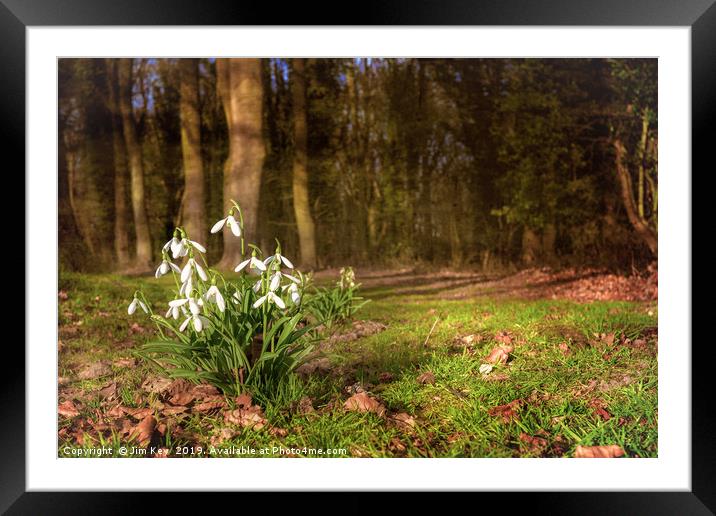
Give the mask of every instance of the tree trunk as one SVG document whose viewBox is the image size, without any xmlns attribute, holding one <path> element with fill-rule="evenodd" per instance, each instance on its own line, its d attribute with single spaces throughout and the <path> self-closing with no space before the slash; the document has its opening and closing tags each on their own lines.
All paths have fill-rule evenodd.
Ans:
<svg viewBox="0 0 716 516">
<path fill-rule="evenodd" d="M 293 206 L 296 218 L 299 241 L 301 262 L 303 266 L 309 269 L 316 268 L 316 252 L 315 225 L 310 211 L 309 194 L 307 143 L 306 79 L 305 73 L 305 59 L 292 59 L 292 66 L 291 88 L 293 105 L 294 129 L 293 185 Z"/>
<path fill-rule="evenodd" d="M 522 260 L 525 265 L 534 265 L 537 261 L 540 254 L 540 241 L 538 236 L 533 229 L 529 227 L 525 227 L 523 232 L 522 243 Z"/>
<path fill-rule="evenodd" d="M 119 103 L 122 119 L 123 131 L 128 157 L 131 179 L 131 194 L 132 206 L 136 236 L 136 265 L 141 268 L 150 268 L 152 257 L 152 248 L 146 206 L 144 184 L 144 176 L 141 147 L 138 141 L 132 107 L 132 59 L 120 59 L 118 67 L 119 83 Z"/>
<path fill-rule="evenodd" d="M 626 150 L 621 140 L 617 138 L 613 142 L 615 150 L 615 163 L 622 201 L 629 221 L 636 232 L 643 241 L 649 248 L 654 255 L 657 255 L 658 247 L 658 238 L 656 232 L 648 225 L 646 221 L 639 216 L 638 210 L 632 194 L 632 181 L 630 173 L 625 163 L 625 158 Z"/>
<path fill-rule="evenodd" d="M 185 178 L 185 189 L 181 205 L 183 225 L 191 238 L 201 243 L 206 243 L 207 227 L 205 212 L 205 182 L 201 152 L 201 127 L 199 103 L 198 68 L 198 62 L 194 59 L 180 59 L 181 82 L 180 89 L 180 114 L 182 154 Z"/>
<path fill-rule="evenodd" d="M 263 138 L 263 99 L 261 59 L 221 59 L 217 61 L 217 84 L 227 118 L 229 138 L 229 154 L 224 167 L 224 205 L 227 212 L 233 199 L 241 206 L 244 222 L 244 232 L 248 241 L 257 241 L 258 209 L 260 186 L 265 150 Z M 241 242 L 229 231 L 224 231 L 224 252 L 219 267 L 224 268 L 233 267 L 241 261 Z M 264 250 L 269 254 L 274 250 Z"/>
<path fill-rule="evenodd" d="M 107 83 L 109 98 L 109 108 L 112 119 L 113 156 L 114 168 L 114 245 L 115 255 L 120 269 L 130 265 L 130 246 L 128 229 L 130 220 L 129 206 L 127 200 L 128 187 L 127 183 L 128 177 L 125 146 L 122 131 L 122 120 L 118 102 L 116 59 L 105 59 L 107 74 Z"/>
</svg>

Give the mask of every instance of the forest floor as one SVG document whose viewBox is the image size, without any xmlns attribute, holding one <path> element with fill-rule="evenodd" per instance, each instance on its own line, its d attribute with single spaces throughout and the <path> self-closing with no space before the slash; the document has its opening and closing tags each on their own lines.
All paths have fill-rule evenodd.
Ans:
<svg viewBox="0 0 716 516">
<path fill-rule="evenodd" d="M 59 457 L 86 456 L 101 445 L 111 449 L 107 456 L 180 456 L 490 457 L 657 456 L 657 290 L 655 269 L 643 277 L 624 278 L 597 271 L 561 271 L 531 270 L 505 277 L 449 272 L 379 271 L 362 273 L 357 270 L 363 296 L 372 300 L 357 313 L 356 319 L 322 340 L 315 355 L 299 371 L 299 381 L 278 401 L 260 405 L 246 396 L 228 401 L 210 386 L 163 379 L 132 353 L 155 332 L 147 319 L 127 316 L 126 307 L 132 292 L 139 287 L 159 306 L 172 286 L 171 280 L 107 275 L 61 274 L 59 298 L 58 449 Z M 479 370 L 487 362 L 497 362 L 489 373 Z M 334 281 L 334 275 L 323 273 L 316 278 Z"/>
</svg>

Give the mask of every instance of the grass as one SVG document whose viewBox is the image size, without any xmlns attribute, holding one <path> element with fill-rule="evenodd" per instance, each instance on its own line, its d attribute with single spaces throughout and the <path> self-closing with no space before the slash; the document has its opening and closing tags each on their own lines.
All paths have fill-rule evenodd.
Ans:
<svg viewBox="0 0 716 516">
<path fill-rule="evenodd" d="M 657 457 L 657 364 L 653 330 L 657 325 L 656 303 L 596 302 L 581 304 L 565 301 L 480 297 L 464 300 L 444 300 L 434 293 L 393 295 L 391 287 L 361 290 L 362 296 L 375 299 L 359 311 L 357 318 L 385 323 L 386 330 L 355 340 L 336 343 L 326 351 L 331 370 L 304 376 L 270 400 L 259 400 L 269 424 L 263 429 L 234 429 L 235 435 L 223 439 L 221 432 L 226 425 L 221 414 L 192 414 L 158 420 L 167 427 L 157 445 L 170 449 L 170 456 L 282 456 L 288 448 L 301 456 L 320 456 L 310 451 L 317 448 L 344 457 L 489 457 L 572 456 L 577 445 L 621 445 L 629 457 Z M 158 400 L 140 387 L 147 377 L 155 374 L 146 364 L 116 365 L 151 335 L 151 324 L 141 317 L 127 315 L 126 307 L 135 288 L 143 288 L 149 300 L 164 300 L 172 280 L 62 273 L 59 288 L 69 296 L 59 304 L 59 333 L 63 348 L 59 356 L 60 400 L 78 398 L 80 415 L 74 418 L 59 417 L 59 428 L 68 430 L 59 437 L 60 457 L 64 448 L 86 450 L 104 445 L 116 452 L 120 446 L 135 446 L 112 430 L 88 433 L 80 445 L 71 430 L 78 420 L 95 420 L 109 405 L 97 393 L 110 382 L 117 382 L 117 400 L 127 407 L 152 407 Z M 355 383 L 370 392 L 387 408 L 387 416 L 347 411 L 343 405 Z M 499 365 L 485 378 L 478 370 L 501 332 L 507 332 L 515 348 L 507 364 Z M 84 366 L 102 361 L 110 364 L 111 372 L 99 379 L 79 380 L 76 373 Z M 516 400 L 520 403 L 517 418 L 505 420 L 490 410 Z M 406 429 L 391 418 L 398 412 L 412 415 L 416 425 Z M 295 407 L 303 397 L 309 396 L 316 411 L 303 416 Z M 419 383 L 418 378 L 423 372 L 433 372 L 434 383 Z M 476 343 L 465 344 L 460 337 L 476 334 Z M 158 302 L 153 309 L 163 314 L 163 306 Z M 640 338 L 646 345 L 629 345 Z M 270 428 L 285 430 L 277 435 Z"/>
</svg>

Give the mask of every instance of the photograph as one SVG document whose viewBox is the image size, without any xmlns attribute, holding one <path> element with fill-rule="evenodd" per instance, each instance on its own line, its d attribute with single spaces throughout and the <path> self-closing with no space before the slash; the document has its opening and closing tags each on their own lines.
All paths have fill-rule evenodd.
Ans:
<svg viewBox="0 0 716 516">
<path fill-rule="evenodd" d="M 657 57 L 136 57 L 57 57 L 57 458 L 565 458 L 659 458 L 658 340 L 659 62 Z M 664 109 L 665 148 L 669 123 Z"/>
</svg>

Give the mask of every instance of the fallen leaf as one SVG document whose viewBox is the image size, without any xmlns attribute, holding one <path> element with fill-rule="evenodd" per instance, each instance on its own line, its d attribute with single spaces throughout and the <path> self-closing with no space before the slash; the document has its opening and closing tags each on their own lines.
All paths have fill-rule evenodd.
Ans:
<svg viewBox="0 0 716 516">
<path fill-rule="evenodd" d="M 523 402 L 520 398 L 506 404 L 493 407 L 487 411 L 489 416 L 496 417 L 501 417 L 505 423 L 517 418 L 519 409 L 521 408 Z"/>
<path fill-rule="evenodd" d="M 284 437 L 288 435 L 288 430 L 282 428 L 272 427 L 269 431 L 270 434 L 277 437 Z"/>
<path fill-rule="evenodd" d="M 183 406 L 166 406 L 162 411 L 162 415 L 169 416 L 179 414 L 187 411 L 189 407 Z"/>
<path fill-rule="evenodd" d="M 367 412 L 371 412 L 381 416 L 385 413 L 385 407 L 376 400 L 372 398 L 365 392 L 361 392 L 352 396 L 345 402 L 344 406 L 348 411 Z"/>
<path fill-rule="evenodd" d="M 625 453 L 622 447 L 617 445 L 593 446 L 584 446 L 578 445 L 574 453 L 574 458 L 616 458 L 624 456 Z"/>
<path fill-rule="evenodd" d="M 193 412 L 207 412 L 225 407 L 226 403 L 224 398 L 221 396 L 216 396 L 211 398 L 206 398 L 200 403 L 196 404 L 193 408 Z"/>
<path fill-rule="evenodd" d="M 118 418 L 122 417 L 125 413 L 124 408 L 126 408 L 121 405 L 118 405 L 106 412 L 107 416 L 114 418 Z"/>
<path fill-rule="evenodd" d="M 396 437 L 393 437 L 390 442 L 388 446 L 389 450 L 395 453 L 402 453 L 406 451 L 406 447 L 400 439 Z"/>
<path fill-rule="evenodd" d="M 513 346 L 509 345 L 502 345 L 495 347 L 485 359 L 485 362 L 492 364 L 502 364 L 506 363 L 509 357 L 509 353 L 513 352 Z"/>
<path fill-rule="evenodd" d="M 153 412 L 151 408 L 134 408 L 122 407 L 123 412 L 131 416 L 136 419 L 145 419 L 150 416 Z"/>
<path fill-rule="evenodd" d="M 391 419 L 400 428 L 407 430 L 411 429 L 415 427 L 415 419 L 408 414 L 403 412 L 404 413 L 399 413 L 392 416 Z"/>
<path fill-rule="evenodd" d="M 78 372 L 77 377 L 82 380 L 94 379 L 100 377 L 108 375 L 111 373 L 111 369 L 107 363 L 103 361 L 95 362 L 96 363 L 87 364 Z"/>
<path fill-rule="evenodd" d="M 225 412 L 224 417 L 225 421 L 231 423 L 236 424 L 241 426 L 258 430 L 264 427 L 267 423 L 267 421 L 264 417 L 260 407 L 256 406 L 253 406 L 245 409 L 241 408 Z"/>
<path fill-rule="evenodd" d="M 235 403 L 237 407 L 250 407 L 252 402 L 252 398 L 250 394 L 245 392 L 236 397 L 235 398 Z"/>
<path fill-rule="evenodd" d="M 543 431 L 537 433 L 541 435 L 530 435 L 522 431 L 520 435 L 521 448 L 523 451 L 533 455 L 540 455 L 548 448 L 548 440 L 544 437 L 546 433 Z"/>
<path fill-rule="evenodd" d="M 130 326 L 129 331 L 130 335 L 138 333 L 142 334 L 146 330 L 137 323 L 134 323 Z"/>
<path fill-rule="evenodd" d="M 429 371 L 423 373 L 417 378 L 417 382 L 421 384 L 434 384 L 435 382 L 435 378 L 434 373 L 433 373 Z"/>
<path fill-rule="evenodd" d="M 147 446 L 150 442 L 156 426 L 156 420 L 152 415 L 148 415 L 138 423 L 131 432 L 131 437 L 136 438 L 141 446 Z"/>
<path fill-rule="evenodd" d="M 386 383 L 391 382 L 394 378 L 393 374 L 389 372 L 381 372 L 378 378 L 381 383 Z"/>
<path fill-rule="evenodd" d="M 194 393 L 188 389 L 187 391 L 179 392 L 172 396 L 169 401 L 174 405 L 182 406 L 188 404 L 194 400 Z"/>
<path fill-rule="evenodd" d="M 593 409 L 593 413 L 603 420 L 606 421 L 610 420 L 612 416 L 606 409 L 606 402 L 598 398 L 595 398 L 589 402 L 589 406 Z"/>
<path fill-rule="evenodd" d="M 558 347 L 563 354 L 563 355 L 568 356 L 571 354 L 571 351 L 567 343 L 563 342 L 561 342 Z"/>
<path fill-rule="evenodd" d="M 101 389 L 99 393 L 100 398 L 105 399 L 109 401 L 116 398 L 117 394 L 117 383 L 113 382 Z"/>
<path fill-rule="evenodd" d="M 115 360 L 112 365 L 116 367 L 134 367 L 136 364 L 136 360 L 133 358 L 124 358 L 116 360 Z"/>
<path fill-rule="evenodd" d="M 311 398 L 307 396 L 301 398 L 298 404 L 297 410 L 298 414 L 302 415 L 306 415 L 314 412 L 315 410 L 313 406 Z"/>
<path fill-rule="evenodd" d="M 508 346 L 512 344 L 513 338 L 511 334 L 505 331 L 499 331 L 495 336 L 495 340 L 500 343 Z"/>
<path fill-rule="evenodd" d="M 58 293 L 58 298 L 62 301 L 64 301 L 68 299 L 68 295 L 64 290 L 60 290 Z"/>
<path fill-rule="evenodd" d="M 69 418 L 75 417 L 79 415 L 79 412 L 71 400 L 66 401 L 58 405 L 58 414 L 64 417 Z"/>
</svg>

